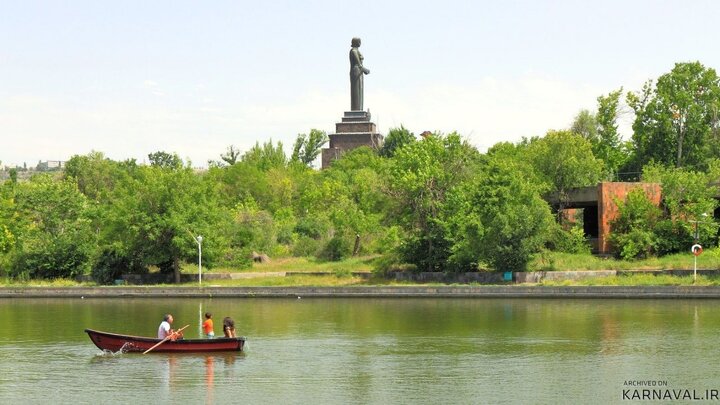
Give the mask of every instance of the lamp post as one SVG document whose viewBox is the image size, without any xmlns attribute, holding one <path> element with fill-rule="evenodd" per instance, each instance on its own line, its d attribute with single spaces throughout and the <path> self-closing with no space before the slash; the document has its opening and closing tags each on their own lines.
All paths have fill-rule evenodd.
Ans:
<svg viewBox="0 0 720 405">
<path fill-rule="evenodd" d="M 697 220 L 690 220 L 689 223 L 694 223 L 695 232 L 694 233 L 694 244 L 691 248 L 691 252 L 693 253 L 694 257 L 694 284 L 697 279 L 697 258 L 702 252 L 702 247 L 699 243 L 699 236 L 698 223 L 704 223 L 707 221 Z M 702 213 L 701 215 L 704 219 L 708 217 L 708 213 Z"/>
<path fill-rule="evenodd" d="M 198 245 L 198 262 L 199 282 L 199 286 L 203 285 L 202 284 L 202 269 L 201 265 L 202 249 L 202 244 L 203 238 L 200 234 L 195 238 Z"/>
</svg>

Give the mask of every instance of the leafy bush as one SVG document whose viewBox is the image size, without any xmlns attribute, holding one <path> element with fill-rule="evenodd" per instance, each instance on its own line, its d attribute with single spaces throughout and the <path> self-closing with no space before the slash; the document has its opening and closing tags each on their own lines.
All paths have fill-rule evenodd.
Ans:
<svg viewBox="0 0 720 405">
<path fill-rule="evenodd" d="M 567 253 L 584 254 L 591 254 L 591 249 L 586 239 L 582 228 L 577 226 L 573 227 L 568 230 L 564 230 L 559 226 L 554 226 L 551 232 L 549 244 L 550 248 L 554 251 Z"/>
<path fill-rule="evenodd" d="M 92 278 L 99 284 L 112 284 L 114 280 L 119 279 L 123 274 L 136 273 L 145 273 L 147 269 L 135 264 L 140 262 L 134 260 L 116 249 L 108 247 L 104 248 L 92 264 L 91 273 Z"/>
<path fill-rule="evenodd" d="M 247 247 L 245 248 L 231 248 L 233 247 L 227 249 L 223 252 L 219 261 L 218 262 L 218 266 L 224 267 L 247 268 L 252 267 L 252 249 Z"/>
<path fill-rule="evenodd" d="M 658 243 L 657 237 L 654 232 L 661 213 L 659 208 L 652 203 L 642 189 L 636 189 L 629 192 L 625 201 L 617 201 L 619 215 L 611 224 L 612 232 L 609 239 L 617 256 L 627 260 L 647 257 L 656 251 Z"/>
<path fill-rule="evenodd" d="M 521 165 L 502 159 L 493 159 L 488 164 L 478 182 L 469 186 L 468 191 L 471 211 L 465 223 L 477 225 L 465 227 L 466 239 L 471 242 L 468 246 L 478 253 L 478 260 L 486 263 L 497 271 L 525 271 L 533 255 L 541 251 L 548 238 L 548 231 L 554 223 L 548 204 L 540 197 L 538 185 L 526 176 Z"/>
<path fill-rule="evenodd" d="M 91 247 L 86 241 L 76 240 L 67 234 L 62 234 L 55 237 L 49 237 L 40 234 L 41 239 L 27 240 L 22 249 L 15 257 L 12 269 L 12 276 L 20 276 L 25 275 L 31 278 L 43 278 L 47 279 L 60 278 L 71 278 L 85 273 L 89 264 Z"/>
<path fill-rule="evenodd" d="M 693 243 L 693 234 L 691 228 L 688 223 L 666 219 L 658 222 L 654 228 L 654 232 L 657 237 L 656 252 L 659 256 L 676 253 L 687 250 Z"/>
<path fill-rule="evenodd" d="M 327 233 L 330 226 L 330 224 L 327 218 L 319 216 L 306 216 L 300 219 L 299 219 L 295 227 L 294 231 L 300 235 L 310 237 L 316 239 L 320 238 Z"/>
<path fill-rule="evenodd" d="M 396 271 L 416 271 L 416 266 L 402 263 L 402 258 L 400 254 L 394 251 L 391 251 L 380 257 L 376 258 L 373 262 L 373 274 L 382 277 L 387 277 L 389 273 Z"/>
<path fill-rule="evenodd" d="M 631 229 L 628 233 L 615 234 L 611 239 L 612 243 L 617 247 L 616 254 L 620 257 L 626 260 L 637 259 L 643 259 L 648 257 L 655 251 L 657 244 L 657 236 L 652 232 L 641 229 Z"/>
<path fill-rule="evenodd" d="M 299 236 L 292 249 L 292 255 L 296 257 L 306 257 L 315 256 L 318 252 L 320 248 L 320 241 L 308 236 L 303 235 Z"/>
<path fill-rule="evenodd" d="M 340 261 L 350 256 L 352 252 L 352 246 L 347 237 L 340 235 L 336 235 L 330 239 L 320 252 L 318 258 L 331 261 Z"/>
<path fill-rule="evenodd" d="M 400 227 L 396 226 L 391 226 L 384 231 L 380 237 L 374 239 L 371 245 L 371 251 L 375 253 L 388 253 L 396 250 L 400 244 L 402 240 L 402 231 Z"/>
</svg>

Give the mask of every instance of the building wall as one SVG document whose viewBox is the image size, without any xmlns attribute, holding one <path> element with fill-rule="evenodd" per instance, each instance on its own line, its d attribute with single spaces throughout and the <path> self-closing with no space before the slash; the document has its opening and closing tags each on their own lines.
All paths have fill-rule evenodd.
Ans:
<svg viewBox="0 0 720 405">
<path fill-rule="evenodd" d="M 603 182 L 598 185 L 598 249 L 600 254 L 607 254 L 611 253 L 611 247 L 609 241 L 609 237 L 611 229 L 611 222 L 618 217 L 618 201 L 624 201 L 628 193 L 633 190 L 639 188 L 643 189 L 652 203 L 659 207 L 661 200 L 661 186 L 656 183 L 631 183 L 609 182 Z"/>
</svg>

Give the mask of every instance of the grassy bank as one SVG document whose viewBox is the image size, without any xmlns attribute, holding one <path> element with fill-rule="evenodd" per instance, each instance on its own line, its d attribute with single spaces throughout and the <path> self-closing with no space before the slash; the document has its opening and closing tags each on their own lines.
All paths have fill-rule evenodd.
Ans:
<svg viewBox="0 0 720 405">
<path fill-rule="evenodd" d="M 571 271 L 594 270 L 658 270 L 681 269 L 692 270 L 694 265 L 693 257 L 688 248 L 688 253 L 682 253 L 656 258 L 628 261 L 611 258 L 604 258 L 588 255 L 561 253 L 554 252 L 536 255 L 527 268 L 531 271 Z M 720 269 L 720 252 L 718 248 L 705 250 L 697 259 L 698 269 Z"/>
<path fill-rule="evenodd" d="M 373 270 L 373 260 L 379 256 L 366 256 L 362 257 L 355 257 L 336 262 L 324 261 L 312 258 L 304 257 L 290 257 L 273 259 L 269 262 L 265 263 L 253 263 L 252 267 L 247 268 L 217 267 L 210 270 L 203 268 L 203 272 L 208 271 L 214 273 L 234 273 L 265 272 L 269 273 L 278 272 L 303 272 L 308 273 L 317 272 L 340 273 L 363 272 L 369 272 Z M 197 264 L 184 264 L 182 268 L 182 273 L 193 274 L 197 274 L 198 270 Z"/>
<path fill-rule="evenodd" d="M 695 283 L 692 276 L 677 276 L 663 275 L 641 274 L 623 274 L 613 277 L 601 277 L 590 279 L 572 281 L 563 281 L 559 282 L 551 281 L 543 281 L 538 285 L 551 286 L 690 286 L 694 285 L 701 286 L 720 286 L 720 278 L 716 277 L 698 276 Z"/>
<path fill-rule="evenodd" d="M 202 269 L 204 273 L 268 273 L 268 276 L 230 280 L 204 280 L 203 285 L 212 286 L 284 287 L 299 286 L 376 286 L 399 285 L 418 285 L 418 283 L 400 282 L 374 276 L 367 278 L 352 276 L 356 272 L 372 272 L 375 255 L 336 262 L 321 261 L 311 258 L 277 258 L 268 263 L 256 263 L 248 269 L 227 268 Z M 689 252 L 681 254 L 643 260 L 627 261 L 584 255 L 560 253 L 549 253 L 537 255 L 529 265 L 529 271 L 634 270 L 657 270 L 680 269 L 693 270 L 693 257 Z M 664 275 L 630 274 L 616 277 L 606 277 L 575 281 L 550 282 L 546 281 L 540 285 L 616 285 L 620 286 L 683 285 L 693 285 L 692 277 L 685 277 Z M 95 286 L 93 282 L 81 283 L 72 280 L 42 280 L 20 281 L 0 278 L 0 287 L 40 287 Z M 720 251 L 716 249 L 707 249 L 698 259 L 698 269 L 720 269 Z M 715 277 L 699 276 L 696 285 L 720 285 L 720 279 Z M 183 273 L 197 274 L 197 265 L 187 264 L 182 269 Z M 301 275 L 281 276 L 277 274 L 286 272 L 299 273 L 326 273 L 322 275 Z M 423 285 L 439 285 L 437 282 Z M 184 285 L 196 285 L 196 283 L 187 283 Z"/>
</svg>

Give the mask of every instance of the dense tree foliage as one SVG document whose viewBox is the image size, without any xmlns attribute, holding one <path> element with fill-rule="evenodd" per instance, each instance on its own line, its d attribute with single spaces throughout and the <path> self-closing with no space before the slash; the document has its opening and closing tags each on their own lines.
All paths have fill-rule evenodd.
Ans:
<svg viewBox="0 0 720 405">
<path fill-rule="evenodd" d="M 325 132 L 316 129 L 312 129 L 309 135 L 303 134 L 299 134 L 294 145 L 291 160 L 300 162 L 306 165 L 311 165 L 320 154 L 324 144 L 328 142 L 328 137 Z"/>
<path fill-rule="evenodd" d="M 70 158 L 62 173 L 36 175 L 29 180 L 12 176 L 0 185 L 0 274 L 18 278 L 52 278 L 91 274 L 98 282 L 109 283 L 125 273 L 157 271 L 173 274 L 178 281 L 183 263 L 197 262 L 196 236 L 203 235 L 203 264 L 207 267 L 250 267 L 253 251 L 276 257 L 295 255 L 333 261 L 357 254 L 377 254 L 386 270 L 396 265 L 423 271 L 524 270 L 531 257 L 544 249 L 572 252 L 588 252 L 581 224 L 553 220 L 547 201 L 562 203 L 572 189 L 615 179 L 622 170 L 643 171 L 643 180 L 662 184 L 662 206 L 655 207 L 642 192 L 632 192 L 619 203 L 620 215 L 612 225 L 611 240 L 619 256 L 627 259 L 686 251 L 696 240 L 707 246 L 716 246 L 720 169 L 718 131 L 719 84 L 716 72 L 697 63 L 678 63 L 672 71 L 626 97 L 635 115 L 631 142 L 623 141 L 617 129 L 622 88 L 597 98 L 597 111 L 580 110 L 569 130 L 549 130 L 545 136 L 496 144 L 483 154 L 455 132 L 448 135 L 425 133 L 418 139 L 405 127 L 391 129 L 379 150 L 363 147 L 347 152 L 328 169 L 318 171 L 311 167 L 328 135 L 318 129 L 299 135 L 289 158 L 280 143 L 259 142 L 244 152 L 231 145 L 208 170 L 195 171 L 175 154 L 161 151 L 149 155 L 149 165 L 107 159 L 100 151 Z"/>
<path fill-rule="evenodd" d="M 602 178 L 603 162 L 594 156 L 590 142 L 578 135 L 569 131 L 550 131 L 545 137 L 532 139 L 524 152 L 537 177 L 548 193 L 556 194 L 560 202 L 560 208 L 566 205 L 568 191 L 573 188 L 594 185 Z"/>
<path fill-rule="evenodd" d="M 539 252 L 548 239 L 553 219 L 549 206 L 540 196 L 540 186 L 525 175 L 522 166 L 512 161 L 491 159 L 475 182 L 468 186 L 470 215 L 464 216 L 472 221 L 465 221 L 464 235 L 472 252 L 478 252 L 478 259 L 501 271 L 524 271 L 533 254 Z"/>
<path fill-rule="evenodd" d="M 417 142 L 412 142 L 397 150 L 390 168 L 388 178 L 391 195 L 397 202 L 397 219 L 406 232 L 407 236 L 402 247 L 402 257 L 404 261 L 414 264 L 423 271 L 432 271 L 443 270 L 445 263 L 451 254 L 447 224 L 452 208 L 447 205 L 447 198 L 452 189 L 461 185 L 463 181 L 471 177 L 479 159 L 479 153 L 460 138 L 458 134 L 454 133 L 446 136 L 436 135 L 428 136 Z"/>
<path fill-rule="evenodd" d="M 720 79 L 714 69 L 706 68 L 698 62 L 691 63 L 677 63 L 670 73 L 661 76 L 654 87 L 650 80 L 639 93 L 629 93 L 627 99 L 636 116 L 633 127 L 634 167 L 640 168 L 647 163 L 653 161 L 669 166 L 705 169 L 709 159 L 718 156 L 718 128 L 720 104 Z"/>
<path fill-rule="evenodd" d="M 22 184 L 12 190 L 15 203 L 12 216 L 16 222 L 8 233 L 12 236 L 12 261 L 10 267 L 10 274 L 22 278 L 51 278 L 76 276 L 87 271 L 95 237 L 90 225 L 87 197 L 79 192 L 75 183 L 71 181 L 54 179 L 46 174 L 33 177 L 31 181 Z M 4 232 L 8 231 L 8 227 L 3 227 Z"/>
<path fill-rule="evenodd" d="M 383 144 L 379 151 L 379 155 L 383 157 L 390 158 L 394 156 L 396 150 L 400 149 L 405 145 L 415 141 L 415 135 L 401 125 L 400 128 L 391 128 L 384 140 Z"/>
<path fill-rule="evenodd" d="M 615 248 L 616 255 L 625 259 L 645 258 L 656 252 L 658 240 L 654 230 L 661 217 L 660 209 L 653 204 L 641 189 L 636 189 L 629 192 L 625 200 L 617 201 L 619 214 L 611 225 L 613 230 L 610 239 Z"/>
</svg>

